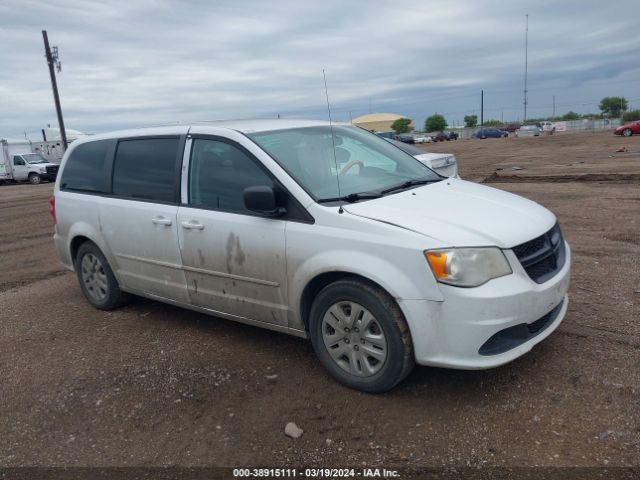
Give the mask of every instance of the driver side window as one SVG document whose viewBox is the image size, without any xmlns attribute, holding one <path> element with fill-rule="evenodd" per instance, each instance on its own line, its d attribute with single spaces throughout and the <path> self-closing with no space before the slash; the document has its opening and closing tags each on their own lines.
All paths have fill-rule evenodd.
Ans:
<svg viewBox="0 0 640 480">
<path fill-rule="evenodd" d="M 25 161 L 19 156 L 14 156 L 13 158 L 13 162 L 14 166 L 23 166 L 25 165 Z"/>
<path fill-rule="evenodd" d="M 274 186 L 274 181 L 256 163 L 247 153 L 234 145 L 223 141 L 208 139 L 194 139 L 192 149 L 189 170 L 189 206 L 240 213 L 251 213 L 244 206 L 244 189 L 251 186 Z"/>
</svg>

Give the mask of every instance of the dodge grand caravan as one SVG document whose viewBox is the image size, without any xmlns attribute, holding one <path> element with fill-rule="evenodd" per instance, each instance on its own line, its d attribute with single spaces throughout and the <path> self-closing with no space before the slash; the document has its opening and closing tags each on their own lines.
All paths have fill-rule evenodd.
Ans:
<svg viewBox="0 0 640 480">
<path fill-rule="evenodd" d="M 124 131 L 76 140 L 64 156 L 51 203 L 57 251 L 63 264 L 75 271 L 87 301 L 99 309 L 113 309 L 123 304 L 131 293 L 216 316 L 309 338 L 321 363 L 335 379 L 352 388 L 370 392 L 387 391 L 403 379 L 415 364 L 466 369 L 488 369 L 516 359 L 553 332 L 566 314 L 571 252 L 552 213 L 532 201 L 489 187 L 439 175 L 389 142 L 355 126 L 311 121 L 265 120 L 201 124 Z"/>
</svg>

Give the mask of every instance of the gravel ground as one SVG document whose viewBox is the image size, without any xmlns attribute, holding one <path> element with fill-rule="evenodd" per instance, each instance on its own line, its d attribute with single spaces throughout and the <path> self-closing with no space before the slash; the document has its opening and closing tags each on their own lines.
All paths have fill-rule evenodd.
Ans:
<svg viewBox="0 0 640 480">
<path fill-rule="evenodd" d="M 115 312 L 97 312 L 84 301 L 74 275 L 60 268 L 53 249 L 47 202 L 52 186 L 0 186 L 0 382 L 0 466 L 122 466 L 126 465 L 319 466 L 636 466 L 640 465 L 640 314 L 640 180 L 640 138 L 617 139 L 608 132 L 535 138 L 452 142 L 426 146 L 433 151 L 453 151 L 459 159 L 462 177 L 480 181 L 490 177 L 490 185 L 531 198 L 554 210 L 573 249 L 573 271 L 569 312 L 559 330 L 523 358 L 495 370 L 473 372 L 417 367 L 407 380 L 386 395 L 369 395 L 342 388 L 325 374 L 306 341 L 141 299 Z M 305 431 L 297 440 L 283 435 L 286 423 L 294 422 Z M 579 179 L 584 174 L 609 175 L 604 179 Z M 491 177 L 496 172 L 500 177 L 524 175 L 521 181 Z M 624 143 L 630 152 L 613 154 Z"/>
</svg>

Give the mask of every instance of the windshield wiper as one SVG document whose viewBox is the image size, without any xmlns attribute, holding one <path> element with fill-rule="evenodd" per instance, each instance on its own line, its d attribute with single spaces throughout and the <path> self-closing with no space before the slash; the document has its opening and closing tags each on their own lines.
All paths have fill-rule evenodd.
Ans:
<svg viewBox="0 0 640 480">
<path fill-rule="evenodd" d="M 420 185 L 424 185 L 441 181 L 443 179 L 439 178 L 437 179 L 410 180 L 398 185 L 385 189 L 380 192 L 382 195 L 396 191 L 406 189 L 411 187 Z"/>
<path fill-rule="evenodd" d="M 327 203 L 331 202 L 344 201 L 352 203 L 362 200 L 373 199 L 378 198 L 382 196 L 382 194 L 373 192 L 363 192 L 361 193 L 352 193 L 345 196 L 331 198 L 327 198 L 318 200 L 318 203 Z"/>
</svg>

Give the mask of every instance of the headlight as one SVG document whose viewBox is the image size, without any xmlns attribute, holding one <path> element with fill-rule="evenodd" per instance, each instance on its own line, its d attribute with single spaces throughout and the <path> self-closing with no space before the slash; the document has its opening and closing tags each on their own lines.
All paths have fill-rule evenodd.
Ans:
<svg viewBox="0 0 640 480">
<path fill-rule="evenodd" d="M 40 173 L 46 173 L 46 168 L 42 167 L 39 169 Z"/>
<path fill-rule="evenodd" d="M 446 284 L 462 287 L 474 287 L 482 285 L 492 279 L 511 274 L 512 270 L 504 254 L 500 249 L 493 247 L 483 248 L 458 248 L 424 251 L 425 256 L 437 281 Z"/>
</svg>

